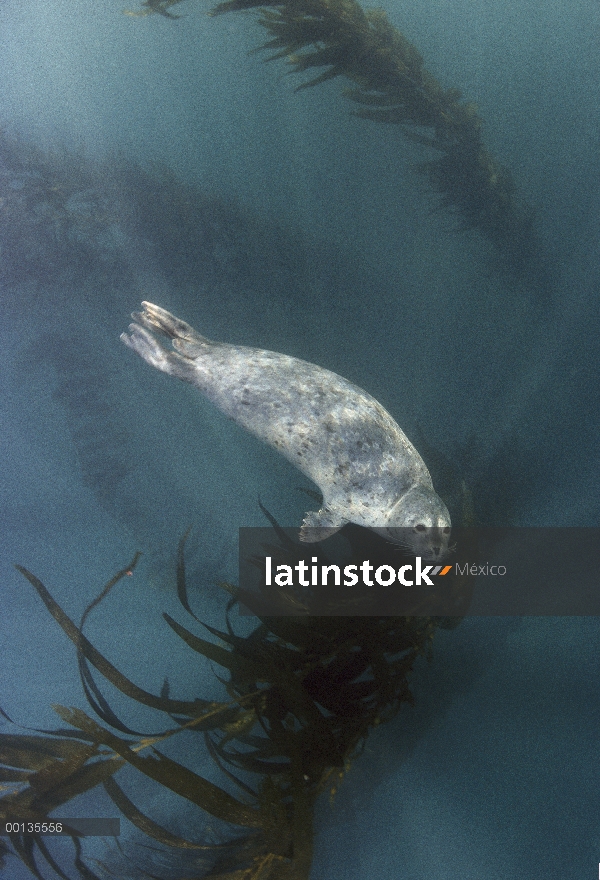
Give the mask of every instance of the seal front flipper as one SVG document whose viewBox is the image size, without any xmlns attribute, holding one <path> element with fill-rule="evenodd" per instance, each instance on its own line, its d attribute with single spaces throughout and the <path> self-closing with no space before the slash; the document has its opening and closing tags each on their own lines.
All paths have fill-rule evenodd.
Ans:
<svg viewBox="0 0 600 880">
<path fill-rule="evenodd" d="M 300 532 L 299 537 L 302 542 L 311 543 L 315 543 L 324 540 L 339 531 L 349 521 L 336 512 L 325 507 L 317 512 L 313 511 L 308 512 L 305 517 Z"/>
</svg>

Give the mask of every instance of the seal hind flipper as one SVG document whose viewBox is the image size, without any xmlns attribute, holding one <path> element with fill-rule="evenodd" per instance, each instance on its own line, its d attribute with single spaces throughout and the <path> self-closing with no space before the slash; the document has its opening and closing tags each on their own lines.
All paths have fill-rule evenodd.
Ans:
<svg viewBox="0 0 600 880">
<path fill-rule="evenodd" d="M 315 543 L 323 540 L 338 532 L 343 526 L 347 524 L 348 520 L 340 516 L 340 514 L 326 507 L 322 507 L 318 512 L 310 511 L 305 515 L 299 536 L 301 541 L 307 543 Z"/>
<path fill-rule="evenodd" d="M 129 334 L 123 333 L 120 337 L 121 341 L 135 352 L 150 365 L 161 371 L 193 383 L 196 373 L 192 361 L 175 351 L 166 349 L 147 329 L 136 323 L 129 326 Z"/>
<path fill-rule="evenodd" d="M 199 347 L 212 344 L 210 340 L 198 333 L 193 327 L 162 308 L 147 301 L 142 301 L 143 312 L 132 313 L 133 320 L 149 330 L 161 333 L 171 339 L 175 348 L 185 357 L 192 358 L 197 356 Z"/>
</svg>

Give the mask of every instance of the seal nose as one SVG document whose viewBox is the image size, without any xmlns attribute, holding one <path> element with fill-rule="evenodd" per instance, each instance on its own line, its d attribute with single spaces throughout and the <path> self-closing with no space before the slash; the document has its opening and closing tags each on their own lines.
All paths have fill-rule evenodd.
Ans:
<svg viewBox="0 0 600 880">
<path fill-rule="evenodd" d="M 437 557 L 440 553 L 440 546 L 433 546 L 432 549 L 433 555 Z"/>
</svg>

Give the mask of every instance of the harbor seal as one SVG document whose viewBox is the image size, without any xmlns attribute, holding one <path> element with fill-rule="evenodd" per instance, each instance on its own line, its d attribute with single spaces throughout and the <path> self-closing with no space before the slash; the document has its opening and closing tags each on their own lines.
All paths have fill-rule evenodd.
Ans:
<svg viewBox="0 0 600 880">
<path fill-rule="evenodd" d="M 323 497 L 323 508 L 306 514 L 299 537 L 307 543 L 325 539 L 350 522 L 373 530 L 389 540 L 428 560 L 441 560 L 447 552 L 451 526 L 448 510 L 434 490 L 430 474 L 418 452 L 383 406 L 366 392 L 335 373 L 308 362 L 271 351 L 214 342 L 203 337 L 189 325 L 158 306 L 143 301 L 143 311 L 132 315 L 134 322 L 120 339 L 153 367 L 195 385 L 219 409 L 258 438 L 274 447 L 319 487 Z M 172 340 L 172 349 L 161 344 L 152 333 L 160 333 Z"/>
</svg>

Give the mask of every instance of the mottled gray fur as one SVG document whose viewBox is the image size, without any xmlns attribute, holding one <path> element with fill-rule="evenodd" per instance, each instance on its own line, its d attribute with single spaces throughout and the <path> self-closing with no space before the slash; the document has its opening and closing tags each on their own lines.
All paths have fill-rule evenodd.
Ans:
<svg viewBox="0 0 600 880">
<path fill-rule="evenodd" d="M 299 536 L 306 542 L 322 540 L 349 522 L 368 527 L 428 559 L 441 559 L 447 551 L 451 520 L 445 505 L 435 492 L 425 463 L 398 425 L 376 399 L 337 374 L 302 360 L 270 351 L 213 342 L 201 336 L 193 328 L 156 305 L 144 301 L 142 313 L 133 313 L 134 322 L 120 339 L 155 368 L 193 384 L 224 413 L 259 438 L 273 446 L 318 486 L 323 495 L 323 509 L 307 514 Z M 172 340 L 172 349 L 164 347 L 149 331 L 158 331 Z"/>
</svg>

